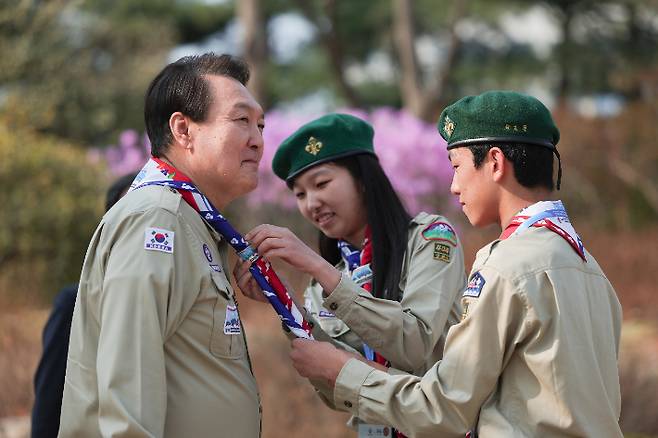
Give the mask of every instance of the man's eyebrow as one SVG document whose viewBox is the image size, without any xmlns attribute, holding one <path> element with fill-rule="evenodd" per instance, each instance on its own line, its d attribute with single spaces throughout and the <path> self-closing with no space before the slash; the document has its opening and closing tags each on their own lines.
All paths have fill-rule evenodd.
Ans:
<svg viewBox="0 0 658 438">
<path fill-rule="evenodd" d="M 259 118 L 263 118 L 263 120 L 265 116 L 261 109 L 257 107 L 246 102 L 239 102 L 235 104 L 234 104 L 232 108 L 232 110 L 237 110 L 242 109 L 250 111 L 254 111 L 255 110 L 259 112 Z"/>
</svg>

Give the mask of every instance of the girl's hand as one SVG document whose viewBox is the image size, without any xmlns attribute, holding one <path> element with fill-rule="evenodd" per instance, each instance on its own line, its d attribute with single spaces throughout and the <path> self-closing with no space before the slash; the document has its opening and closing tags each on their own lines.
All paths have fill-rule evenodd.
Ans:
<svg viewBox="0 0 658 438">
<path fill-rule="evenodd" d="M 257 250 L 260 255 L 268 259 L 278 258 L 297 270 L 309 274 L 319 282 L 326 291 L 333 291 L 340 280 L 340 272 L 304 243 L 293 233 L 289 229 L 268 224 L 264 224 L 256 227 L 245 235 L 245 239 Z"/>
</svg>

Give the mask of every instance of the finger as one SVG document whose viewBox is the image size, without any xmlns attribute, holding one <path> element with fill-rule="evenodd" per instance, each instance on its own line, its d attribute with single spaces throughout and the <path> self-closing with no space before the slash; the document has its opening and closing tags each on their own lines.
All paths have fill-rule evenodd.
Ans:
<svg viewBox="0 0 658 438">
<path fill-rule="evenodd" d="M 256 227 L 247 233 L 244 237 L 247 241 L 252 242 L 256 239 L 261 241 L 264 237 L 261 236 L 270 236 L 276 234 L 278 227 L 268 224 L 261 224 Z"/>
</svg>

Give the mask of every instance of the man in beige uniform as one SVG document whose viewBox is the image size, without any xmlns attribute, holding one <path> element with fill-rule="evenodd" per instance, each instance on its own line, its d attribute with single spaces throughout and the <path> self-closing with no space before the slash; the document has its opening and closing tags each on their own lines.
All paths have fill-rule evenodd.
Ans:
<svg viewBox="0 0 658 438">
<path fill-rule="evenodd" d="M 388 423 L 412 437 L 462 436 L 469 431 L 484 437 L 534 436 L 538 437 L 565 436 L 621 437 L 619 425 L 620 399 L 617 360 L 622 313 L 616 294 L 592 256 L 585 250 L 560 201 L 546 201 L 553 187 L 552 166 L 559 134 L 547 109 L 536 98 L 512 92 L 490 92 L 477 96 L 469 96 L 444 109 L 438 127 L 448 144 L 455 173 L 451 190 L 457 195 L 470 222 L 477 227 L 497 223 L 504 229 L 501 237 L 478 252 L 463 299 L 463 320 L 449 331 L 443 358 L 422 377 L 406 375 L 391 376 L 324 343 L 294 340 L 292 360 L 302 376 L 325 379 L 334 386 L 334 403 L 368 421 Z"/>
<path fill-rule="evenodd" d="M 210 436 L 255 437 L 260 435 L 260 401 L 233 292 L 227 276 L 227 244 L 177 190 L 146 182 L 160 180 L 193 182 L 218 209 L 257 186 L 257 166 L 262 154 L 263 111 L 245 87 L 250 72 L 244 62 L 227 55 L 208 54 L 197 57 L 187 57 L 167 66 L 153 81 L 146 96 L 145 116 L 153 157 L 138 175 L 130 192 L 104 216 L 90 243 L 81 276 L 79 294 L 74 313 L 61 418 L 60 437 L 128 436 L 133 437 L 206 437 Z"/>
</svg>

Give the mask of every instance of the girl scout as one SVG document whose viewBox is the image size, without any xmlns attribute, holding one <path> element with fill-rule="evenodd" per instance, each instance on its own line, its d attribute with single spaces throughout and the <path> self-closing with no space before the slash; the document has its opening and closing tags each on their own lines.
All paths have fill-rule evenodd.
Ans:
<svg viewBox="0 0 658 438">
<path fill-rule="evenodd" d="M 329 114 L 303 126 L 281 144 L 273 160 L 273 171 L 293 190 L 300 213 L 319 230 L 320 256 L 303 243 L 288 229 L 261 224 L 245 236 L 259 253 L 269 258 L 279 257 L 297 269 L 310 275 L 312 279 L 304 294 L 306 307 L 321 329 L 344 348 L 355 351 L 382 367 L 421 375 L 441 357 L 448 328 L 461 317 L 460 294 L 466 282 L 462 248 L 451 224 L 442 216 L 423 213 L 411 218 L 393 189 L 374 152 L 372 126 L 359 118 L 343 114 Z M 258 297 L 262 295 L 246 270 L 247 266 L 240 266 L 235 272 L 240 288 L 249 296 Z"/>
</svg>

